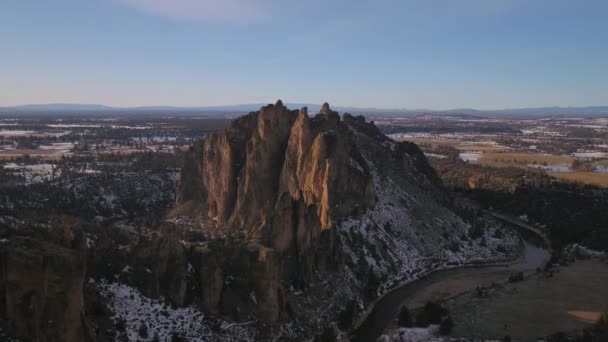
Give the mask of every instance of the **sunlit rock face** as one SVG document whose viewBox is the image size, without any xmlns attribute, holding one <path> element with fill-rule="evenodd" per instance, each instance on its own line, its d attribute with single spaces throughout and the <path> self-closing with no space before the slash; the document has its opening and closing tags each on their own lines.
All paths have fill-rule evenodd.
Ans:
<svg viewBox="0 0 608 342">
<path fill-rule="evenodd" d="M 234 121 L 230 127 L 199 142 L 189 151 L 184 169 L 177 200 L 180 205 L 192 201 L 200 201 L 208 215 L 228 225 L 243 228 L 250 232 L 250 238 L 279 251 L 296 248 L 301 252 L 307 251 L 318 238 L 323 230 L 330 229 L 336 220 L 356 214 L 374 205 L 375 197 L 370 172 L 353 139 L 351 130 L 340 120 L 340 116 L 324 104 L 319 114 L 310 119 L 306 108 L 296 111 L 289 111 L 280 101 L 273 105 L 269 105 Z"/>
</svg>

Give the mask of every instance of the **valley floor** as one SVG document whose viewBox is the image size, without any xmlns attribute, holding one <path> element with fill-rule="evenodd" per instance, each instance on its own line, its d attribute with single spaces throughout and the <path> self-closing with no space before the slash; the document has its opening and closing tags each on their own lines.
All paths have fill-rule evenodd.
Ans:
<svg viewBox="0 0 608 342">
<path fill-rule="evenodd" d="M 560 331 L 569 331 L 588 327 L 599 318 L 600 314 L 608 305 L 608 265 L 605 261 L 593 260 L 582 260 L 562 268 L 550 278 L 539 275 L 519 283 L 511 283 L 499 288 L 487 297 L 479 298 L 473 293 L 461 296 L 447 304 L 455 323 L 453 337 L 473 337 L 479 339 L 501 338 L 508 334 L 516 341 L 528 341 Z"/>
</svg>

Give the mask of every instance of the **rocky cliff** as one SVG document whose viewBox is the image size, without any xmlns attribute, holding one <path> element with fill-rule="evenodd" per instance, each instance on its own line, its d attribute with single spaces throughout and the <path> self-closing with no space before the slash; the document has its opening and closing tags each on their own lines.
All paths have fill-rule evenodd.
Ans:
<svg viewBox="0 0 608 342">
<path fill-rule="evenodd" d="M 375 197 L 369 170 L 354 142 L 353 133 L 341 120 L 339 115 L 325 104 L 319 114 L 310 119 L 305 107 L 299 111 L 290 111 L 280 102 L 264 107 L 259 111 L 235 120 L 229 128 L 196 143 L 188 153 L 178 192 L 177 205 L 186 205 L 192 201 L 200 203 L 205 214 L 235 229 L 246 229 L 249 238 L 281 251 L 294 248 L 304 252 L 310 248 L 322 230 L 330 229 L 336 220 L 361 212 L 374 205 Z"/>
<path fill-rule="evenodd" d="M 62 341 L 91 341 L 84 316 L 83 289 L 85 274 L 85 255 L 86 247 L 83 235 L 75 223 L 62 222 L 53 224 L 47 229 L 32 232 L 21 231 L 6 238 L 0 244 L 0 316 L 3 320 L 1 324 L 10 335 L 25 341 L 43 342 Z"/>
</svg>

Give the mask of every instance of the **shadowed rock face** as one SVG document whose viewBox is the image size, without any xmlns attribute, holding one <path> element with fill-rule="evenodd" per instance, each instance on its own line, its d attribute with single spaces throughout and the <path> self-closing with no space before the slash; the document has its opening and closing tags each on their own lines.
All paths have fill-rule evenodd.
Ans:
<svg viewBox="0 0 608 342">
<path fill-rule="evenodd" d="M 13 336 L 26 341 L 46 342 L 55 341 L 90 341 L 90 336 L 87 331 L 83 308 L 83 284 L 85 276 L 85 252 L 86 248 L 82 234 L 72 226 L 66 226 L 46 235 L 40 232 L 33 237 L 25 236 L 14 236 L 9 243 L 3 245 L 0 250 L 0 317 L 4 318 L 8 332 Z"/>
<path fill-rule="evenodd" d="M 177 200 L 178 205 L 193 201 L 202 203 L 209 216 L 215 217 L 222 223 L 247 230 L 251 239 L 282 252 L 295 247 L 301 252 L 307 251 L 318 238 L 322 230 L 330 229 L 336 220 L 353 215 L 374 205 L 375 197 L 370 173 L 352 138 L 352 133 L 340 119 L 339 115 L 324 104 L 319 114 L 311 119 L 306 108 L 296 111 L 289 111 L 280 101 L 234 121 L 227 130 L 213 134 L 196 144 L 187 155 Z"/>
</svg>

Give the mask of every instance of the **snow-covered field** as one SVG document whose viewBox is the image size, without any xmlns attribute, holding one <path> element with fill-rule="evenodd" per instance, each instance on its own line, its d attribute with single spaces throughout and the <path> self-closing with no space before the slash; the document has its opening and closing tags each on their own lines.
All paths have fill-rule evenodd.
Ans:
<svg viewBox="0 0 608 342">
<path fill-rule="evenodd" d="M 97 124 L 47 124 L 48 127 L 55 128 L 98 128 L 102 126 L 98 124 Z"/>
<path fill-rule="evenodd" d="M 484 153 L 478 152 L 464 152 L 459 154 L 460 159 L 461 159 L 466 162 L 475 162 L 479 160 L 483 154 Z"/>
<path fill-rule="evenodd" d="M 593 171 L 593 172 L 600 173 L 608 173 L 608 167 L 602 166 L 596 166 Z"/>
<path fill-rule="evenodd" d="M 527 135 L 536 134 L 543 135 L 547 136 L 560 137 L 566 136 L 566 134 L 557 131 L 553 131 L 549 128 L 544 126 L 539 126 L 531 129 L 524 129 L 523 128 L 522 133 Z"/>
<path fill-rule="evenodd" d="M 35 133 L 34 131 L 18 130 L 7 130 L 1 129 L 0 132 L 0 136 L 8 137 L 17 136 L 24 136 L 29 135 Z"/>
<path fill-rule="evenodd" d="M 49 145 L 41 145 L 37 148 L 44 150 L 63 150 L 68 151 L 74 147 L 74 143 L 72 142 L 61 142 L 59 143 L 53 143 Z"/>
<path fill-rule="evenodd" d="M 23 165 L 16 164 L 11 162 L 4 165 L 3 167 L 5 170 L 9 170 L 20 173 L 25 177 L 26 184 L 40 183 L 46 181 L 53 179 L 53 175 L 58 176 L 58 170 L 55 169 L 55 165 L 46 163 Z"/>
<path fill-rule="evenodd" d="M 417 133 L 411 132 L 413 133 L 401 133 L 389 134 L 388 136 L 393 139 L 396 140 L 404 139 L 421 138 L 429 138 L 433 136 L 429 133 L 425 133 L 423 132 Z"/>
<path fill-rule="evenodd" d="M 542 169 L 546 171 L 553 172 L 560 172 L 558 173 L 570 172 L 572 171 L 569 166 L 561 165 L 552 165 L 532 164 L 528 164 L 528 167 L 533 168 Z"/>
<path fill-rule="evenodd" d="M 68 131 L 62 132 L 44 132 L 28 130 L 10 130 L 0 129 L 0 137 L 15 137 L 38 136 L 54 136 L 56 137 L 65 135 L 71 132 Z"/>
<path fill-rule="evenodd" d="M 603 158 L 608 156 L 608 153 L 604 152 L 596 151 L 579 151 L 581 152 L 576 152 L 572 153 L 572 156 L 582 158 Z"/>
<path fill-rule="evenodd" d="M 448 157 L 445 155 L 430 153 L 425 153 L 425 156 L 430 157 L 441 159 L 444 159 Z"/>
</svg>

